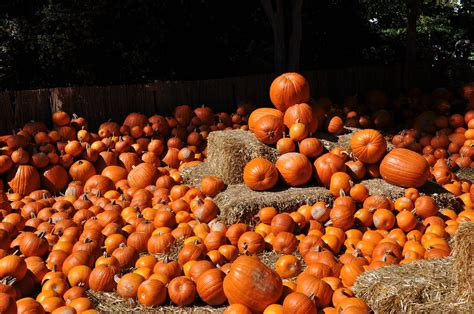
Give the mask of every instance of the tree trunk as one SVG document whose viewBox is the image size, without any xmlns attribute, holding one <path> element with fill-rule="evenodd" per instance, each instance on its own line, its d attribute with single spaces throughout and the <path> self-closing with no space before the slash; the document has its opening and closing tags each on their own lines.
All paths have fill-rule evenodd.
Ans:
<svg viewBox="0 0 474 314">
<path fill-rule="evenodd" d="M 275 9 L 272 3 L 272 0 L 261 0 L 261 3 L 273 29 L 274 49 L 274 64 L 276 73 L 281 73 L 285 71 L 286 65 L 286 53 L 287 55 L 285 40 L 285 16 L 284 11 L 283 0 L 275 0 L 276 4 L 276 8 Z"/>
<path fill-rule="evenodd" d="M 416 29 L 416 25 L 419 14 L 419 0 L 406 0 L 407 10 L 407 27 L 406 31 L 407 35 L 406 56 L 406 62 L 409 64 L 414 64 L 416 61 L 416 40 L 417 34 Z"/>
<path fill-rule="evenodd" d="M 300 56 L 302 35 L 302 8 L 303 0 L 291 0 L 292 8 L 291 17 L 292 27 L 288 50 L 289 51 L 288 62 L 288 71 L 294 71 L 298 70 L 300 60 Z"/>
</svg>

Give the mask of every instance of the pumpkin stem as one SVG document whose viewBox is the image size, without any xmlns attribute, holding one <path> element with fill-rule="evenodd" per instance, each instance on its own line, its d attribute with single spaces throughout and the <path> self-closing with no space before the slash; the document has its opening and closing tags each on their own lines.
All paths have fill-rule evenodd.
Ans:
<svg viewBox="0 0 474 314">
<path fill-rule="evenodd" d="M 117 284 L 120 280 L 120 278 L 117 273 L 116 275 L 115 273 L 114 278 L 114 280 Z"/>
<path fill-rule="evenodd" d="M 345 197 L 346 195 L 343 189 L 341 187 L 339 191 L 340 197 Z"/>
<path fill-rule="evenodd" d="M 324 225 L 325 226 L 331 226 L 333 224 L 332 220 L 328 220 Z"/>
</svg>

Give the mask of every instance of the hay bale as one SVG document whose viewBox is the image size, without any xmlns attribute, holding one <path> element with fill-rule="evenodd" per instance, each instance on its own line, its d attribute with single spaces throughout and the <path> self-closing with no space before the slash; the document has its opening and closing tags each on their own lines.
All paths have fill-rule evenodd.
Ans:
<svg viewBox="0 0 474 314">
<path fill-rule="evenodd" d="M 219 219 L 228 224 L 233 224 L 239 222 L 254 224 L 255 220 L 254 215 L 258 213 L 259 209 L 263 207 L 272 206 L 279 210 L 280 212 L 291 211 L 305 204 L 312 204 L 318 201 L 324 201 L 331 204 L 334 198 L 330 192 L 325 187 L 276 188 L 269 191 L 259 192 L 251 190 L 245 185 L 234 185 L 226 187 L 228 188 L 213 199 L 220 209 Z"/>
<path fill-rule="evenodd" d="M 211 132 L 208 137 L 208 160 L 210 169 L 218 176 L 222 178 L 227 185 L 235 184 L 239 184 L 243 182 L 243 169 L 249 161 L 257 157 L 264 157 L 275 163 L 279 155 L 276 149 L 270 147 L 258 141 L 254 134 L 248 131 L 240 130 L 228 130 L 226 131 L 219 131 Z"/>
<path fill-rule="evenodd" d="M 206 176 L 216 176 L 215 172 L 211 169 L 208 162 L 204 162 L 197 165 L 189 167 L 186 168 L 181 171 L 181 175 L 184 184 L 189 185 L 196 187 L 199 187 L 202 179 Z"/>
<path fill-rule="evenodd" d="M 452 253 L 454 260 L 454 271 L 457 282 L 458 290 L 461 294 L 465 290 L 471 297 L 474 302 L 474 227 L 474 222 L 464 222 L 459 227 L 454 237 L 454 245 Z"/>
<path fill-rule="evenodd" d="M 472 270 L 474 266 L 473 262 L 474 222 L 462 224 L 459 228 L 454 241 L 453 256 L 437 259 L 415 261 L 404 265 L 383 267 L 375 270 L 365 272 L 359 276 L 354 286 L 354 291 L 357 297 L 362 298 L 375 313 L 437 313 L 441 311 L 445 313 L 472 313 L 474 309 L 472 291 L 473 281 Z"/>
<path fill-rule="evenodd" d="M 464 206 L 458 198 L 438 184 L 430 181 L 427 181 L 423 186 L 419 188 L 420 194 L 431 195 L 436 202 L 439 209 L 446 208 L 450 208 L 460 212 Z M 369 190 L 369 194 L 378 194 L 389 198 L 393 201 L 400 197 L 403 197 L 405 189 L 401 187 L 391 184 L 380 178 L 375 178 L 371 179 L 368 179 L 361 182 Z"/>
<path fill-rule="evenodd" d="M 100 292 L 89 290 L 88 289 L 87 294 L 94 304 L 96 309 L 101 313 L 151 313 L 155 314 L 176 313 L 180 314 L 205 313 L 214 314 L 223 313 L 225 309 L 225 306 L 219 307 L 212 307 L 203 303 L 193 303 L 193 306 L 189 307 L 180 307 L 173 305 L 170 303 L 157 307 L 147 307 L 142 305 L 133 299 L 124 299 L 120 297 L 114 292 Z"/>
<path fill-rule="evenodd" d="M 460 169 L 456 174 L 459 179 L 463 180 L 467 180 L 471 182 L 474 182 L 474 168 L 468 167 L 469 168 Z"/>
<path fill-rule="evenodd" d="M 362 129 L 358 128 L 346 127 L 343 130 L 342 134 L 338 135 L 334 135 L 322 132 L 317 132 L 314 136 L 321 141 L 324 147 L 329 151 L 336 146 L 343 147 L 348 153 L 352 152 L 350 144 L 353 134 Z M 390 143 L 387 143 L 387 151 L 391 151 L 394 147 L 394 145 Z"/>
</svg>

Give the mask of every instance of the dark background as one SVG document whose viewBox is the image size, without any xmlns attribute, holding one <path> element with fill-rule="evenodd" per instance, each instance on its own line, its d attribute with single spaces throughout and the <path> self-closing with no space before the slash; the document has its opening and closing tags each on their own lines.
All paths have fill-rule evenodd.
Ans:
<svg viewBox="0 0 474 314">
<path fill-rule="evenodd" d="M 126 84 L 150 82 L 157 80 L 181 80 L 214 78 L 274 72 L 274 53 L 272 28 L 260 2 L 256 0 L 119 0 L 2 0 L 0 6 L 0 89 L 28 89 L 57 86 Z M 393 64 L 404 62 L 406 45 L 407 1 L 303 0 L 301 56 L 298 70 L 328 69 L 364 65 Z M 474 19 L 471 1 L 464 1 L 457 7 L 447 1 L 420 1 L 420 15 L 417 21 L 417 61 L 431 64 L 442 69 L 455 59 L 455 43 L 461 39 L 474 39 Z M 473 53 L 469 51 L 461 58 L 472 65 Z"/>
</svg>

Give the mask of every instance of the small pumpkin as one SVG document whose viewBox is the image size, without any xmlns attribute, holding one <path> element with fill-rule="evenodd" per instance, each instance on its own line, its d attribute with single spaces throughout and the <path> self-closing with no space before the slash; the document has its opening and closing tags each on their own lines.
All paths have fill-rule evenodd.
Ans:
<svg viewBox="0 0 474 314">
<path fill-rule="evenodd" d="M 267 115 L 260 118 L 257 122 L 253 129 L 253 131 L 258 140 L 265 144 L 270 145 L 276 144 L 276 142 L 282 137 L 284 130 L 283 120 L 278 117 L 271 115 Z"/>
</svg>

